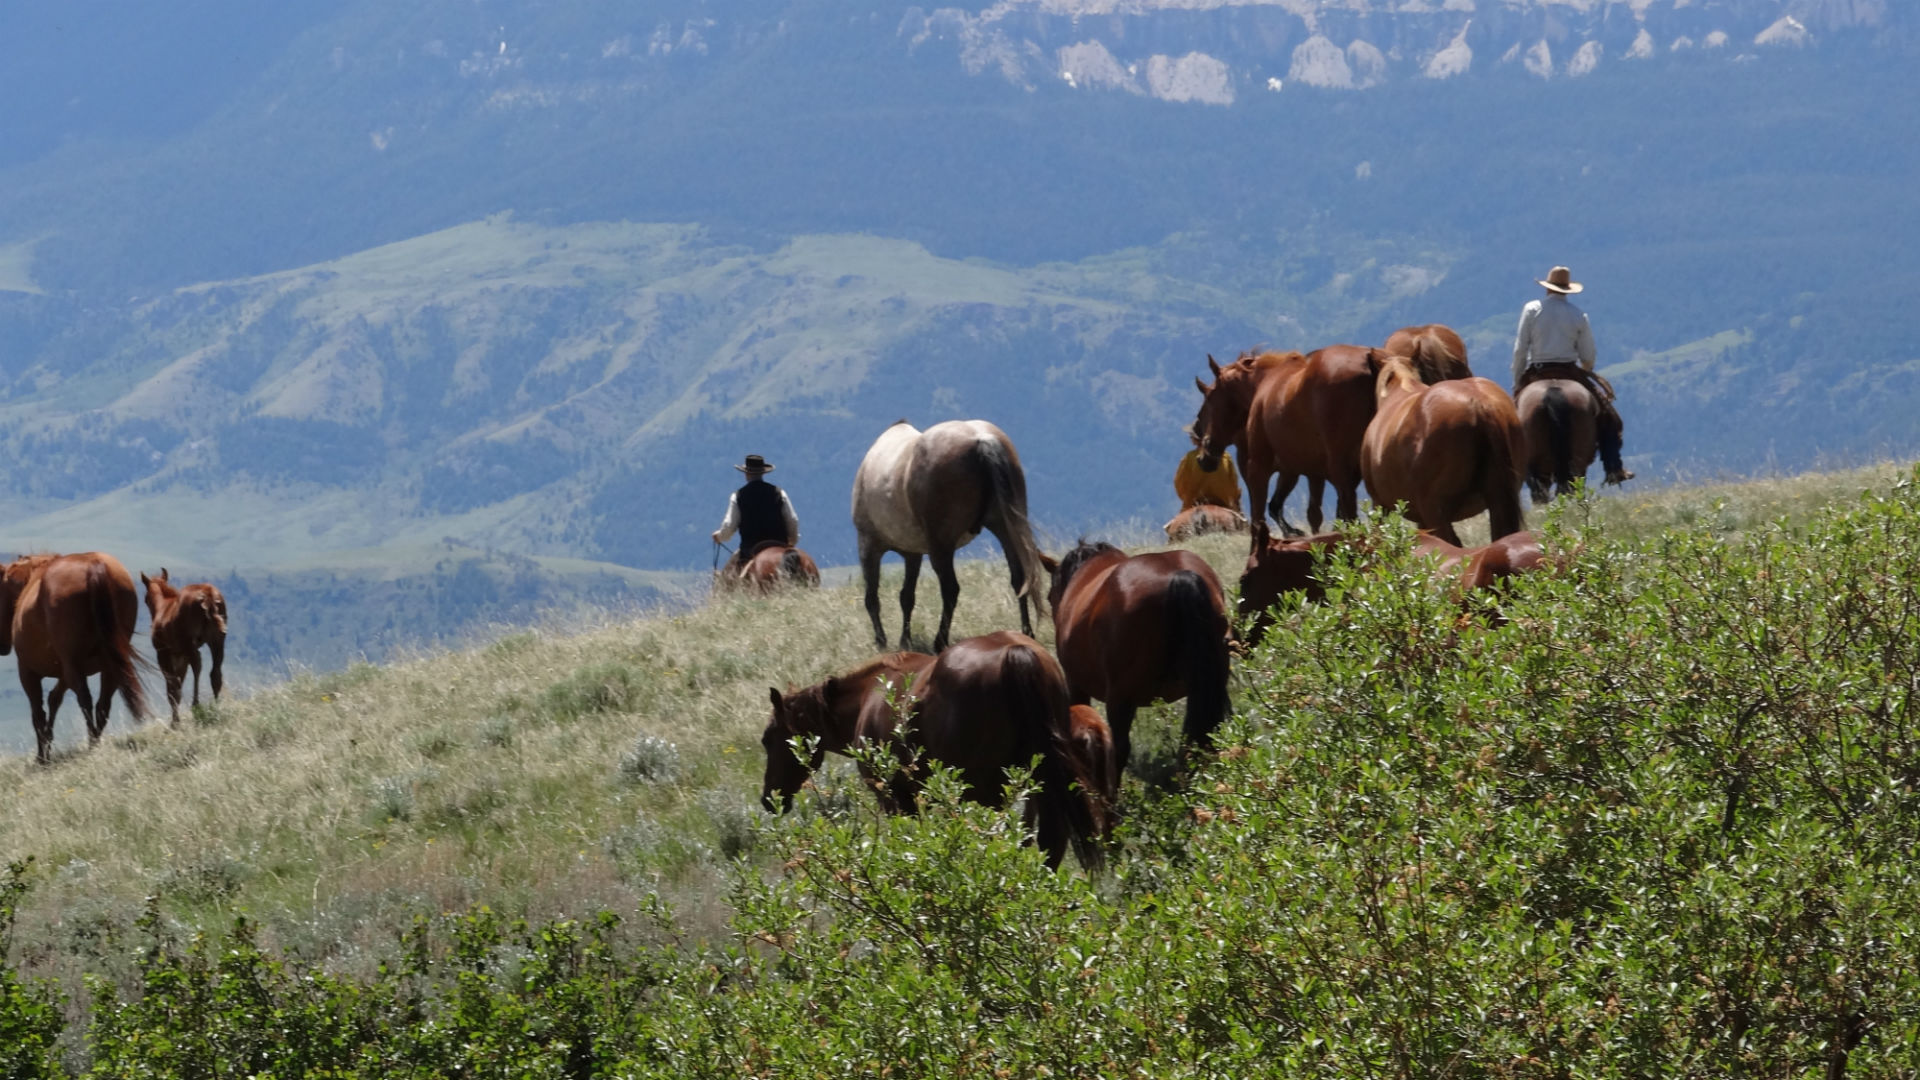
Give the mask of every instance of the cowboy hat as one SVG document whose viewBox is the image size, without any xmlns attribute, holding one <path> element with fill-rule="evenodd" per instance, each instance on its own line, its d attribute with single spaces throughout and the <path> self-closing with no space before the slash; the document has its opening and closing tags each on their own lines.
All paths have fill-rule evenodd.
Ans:
<svg viewBox="0 0 1920 1080">
<path fill-rule="evenodd" d="M 1556 266 L 1550 272 L 1547 278 L 1536 282 L 1545 288 L 1556 293 L 1571 295 L 1582 292 L 1584 287 L 1581 283 L 1572 281 L 1569 268 L 1563 266 Z"/>
<path fill-rule="evenodd" d="M 745 456 L 745 464 L 733 466 L 738 470 L 749 475 L 763 474 L 774 471 L 774 466 L 767 463 L 761 455 L 755 454 L 750 454 Z"/>
</svg>

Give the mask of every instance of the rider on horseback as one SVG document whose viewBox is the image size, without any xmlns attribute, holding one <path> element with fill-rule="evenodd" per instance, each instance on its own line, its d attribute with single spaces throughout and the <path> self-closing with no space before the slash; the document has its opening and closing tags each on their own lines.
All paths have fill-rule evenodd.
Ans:
<svg viewBox="0 0 1920 1080">
<path fill-rule="evenodd" d="M 1515 342 L 1513 369 L 1515 399 L 1527 384 L 1543 379 L 1572 379 L 1585 384 L 1593 394 L 1600 413 L 1595 425 L 1598 447 L 1606 473 L 1604 483 L 1611 485 L 1633 479 L 1635 474 L 1624 469 L 1621 457 L 1623 423 L 1614 404 L 1612 385 L 1594 371 L 1595 348 L 1587 315 L 1566 298 L 1583 290 L 1583 285 L 1572 281 L 1569 268 L 1562 266 L 1553 268 L 1547 279 L 1537 282 L 1547 290 L 1546 298 L 1528 303 L 1523 310 Z"/>
<path fill-rule="evenodd" d="M 764 475 L 775 469 L 759 454 L 748 454 L 743 465 L 733 466 L 747 476 L 747 482 L 730 497 L 729 506 L 720 528 L 712 533 L 712 541 L 718 545 L 738 532 L 740 539 L 739 549 L 722 569 L 723 573 L 737 572 L 759 550 L 770 545 L 795 546 L 800 531 L 797 517 L 785 492 L 764 480 Z"/>
</svg>

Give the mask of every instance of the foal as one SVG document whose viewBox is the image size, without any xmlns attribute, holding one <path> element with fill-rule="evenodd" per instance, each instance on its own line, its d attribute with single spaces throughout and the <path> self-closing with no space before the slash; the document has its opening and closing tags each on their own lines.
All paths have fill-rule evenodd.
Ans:
<svg viewBox="0 0 1920 1080">
<path fill-rule="evenodd" d="M 200 647 L 206 645 L 211 659 L 210 685 L 216 701 L 222 692 L 224 647 L 227 630 L 227 606 L 221 591 L 212 584 L 192 584 L 177 588 L 170 583 L 168 571 L 163 567 L 157 579 L 141 573 L 151 622 L 150 636 L 157 662 L 163 673 L 173 725 L 179 722 L 178 710 L 185 673 L 190 666 L 194 675 L 192 705 L 197 708 L 201 668 Z"/>
</svg>

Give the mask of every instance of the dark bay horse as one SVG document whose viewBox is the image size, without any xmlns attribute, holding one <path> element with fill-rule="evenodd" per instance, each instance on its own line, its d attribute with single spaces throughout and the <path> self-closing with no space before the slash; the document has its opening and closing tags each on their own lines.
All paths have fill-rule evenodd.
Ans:
<svg viewBox="0 0 1920 1080">
<path fill-rule="evenodd" d="M 1164 526 L 1169 542 L 1176 542 L 1214 534 L 1243 534 L 1249 531 L 1249 523 L 1245 517 L 1232 508 L 1210 504 L 1197 504 L 1183 510 Z"/>
<path fill-rule="evenodd" d="M 83 554 L 22 556 L 0 571 L 0 654 L 16 653 L 20 681 L 30 704 L 40 763 L 49 763 L 54 719 L 67 690 L 71 689 L 86 720 L 90 746 L 97 743 L 107 725 L 112 697 L 117 691 L 136 720 L 146 717 L 147 706 L 138 671 L 147 664 L 131 647 L 139 603 L 128 571 L 114 557 L 91 551 Z M 50 702 L 42 702 L 43 680 L 56 679 Z M 100 691 L 97 698 L 88 689 L 87 677 L 100 675 Z"/>
<path fill-rule="evenodd" d="M 1582 382 L 1572 379 L 1545 379 L 1531 383 L 1521 389 L 1516 404 L 1529 449 L 1527 460 L 1527 484 L 1536 507 L 1572 491 L 1575 479 L 1584 477 L 1597 453 L 1597 424 L 1601 409 L 1591 390 Z"/>
<path fill-rule="evenodd" d="M 204 645 L 209 652 L 211 692 L 217 701 L 223 689 L 224 644 L 227 634 L 227 605 L 220 590 L 208 582 L 175 587 L 164 567 L 157 578 L 140 575 L 150 616 L 150 639 L 165 682 L 172 723 L 178 725 L 178 709 L 186 671 L 190 666 L 193 675 L 192 706 L 197 707 L 201 670 L 200 648 Z"/>
<path fill-rule="evenodd" d="M 1525 440 L 1512 400 L 1496 383 L 1480 378 L 1447 381 L 1428 387 L 1408 360 L 1400 357 L 1379 357 L 1378 411 L 1366 431 L 1360 462 L 1367 485 L 1374 502 L 1388 507 L 1404 501 L 1410 519 L 1450 543 L 1460 543 L 1452 522 L 1489 512 L 1491 535 L 1497 539 L 1524 527 L 1519 495 Z"/>
<path fill-rule="evenodd" d="M 820 574 L 816 564 L 806 552 L 798 547 L 769 543 L 759 547 L 736 566 L 731 562 L 721 570 L 715 584 L 724 591 L 752 590 L 764 596 L 783 586 L 819 588 Z"/>
<path fill-rule="evenodd" d="M 1018 453 L 1004 432 L 988 421 L 947 421 L 922 432 L 902 420 L 889 427 L 869 449 L 857 471 L 852 494 L 852 515 L 857 533 L 866 604 L 879 650 L 886 647 L 878 590 L 881 558 L 891 550 L 905 559 L 905 579 L 899 596 L 902 615 L 901 648 L 909 646 L 914 595 L 922 558 L 929 559 L 940 584 L 943 614 L 932 645 L 936 653 L 947 646 L 960 587 L 953 566 L 954 553 L 986 530 L 997 539 L 1006 555 L 1013 589 L 1018 597 L 1022 631 L 1031 634 L 1028 599 L 1045 614 L 1041 583 L 1045 569 L 1028 520 L 1026 483 Z"/>
<path fill-rule="evenodd" d="M 1402 356 L 1412 361 L 1424 381 L 1431 385 L 1442 381 L 1472 377 L 1465 344 L 1457 332 L 1445 324 L 1436 324 L 1402 327 L 1390 336 L 1380 350 L 1384 354 Z"/>
<path fill-rule="evenodd" d="M 774 714 L 762 739 L 769 756 L 762 803 L 770 806 L 776 791 L 787 805 L 800 784 L 785 762 L 795 758 L 788 739 L 840 722 L 846 702 L 858 698 L 860 705 L 852 730 L 836 727 L 832 739 L 890 746 L 901 766 L 890 777 L 867 777 L 888 812 L 914 812 L 929 759 L 959 772 L 968 800 L 991 806 L 1002 805 L 1007 769 L 1040 759 L 1029 813 L 1049 866 L 1057 866 L 1071 843 L 1083 864 L 1093 869 L 1102 861 L 1097 841 L 1106 835 L 1114 792 L 1107 787 L 1111 765 L 1099 757 L 1099 730 L 1073 720 L 1064 676 L 1057 662 L 1031 637 L 1005 631 L 956 642 L 936 658 L 924 658 L 904 691 L 880 692 L 889 666 L 897 679 L 906 665 L 884 657 L 878 674 L 866 669 L 786 697 L 773 693 Z M 832 746 L 823 733 L 816 754 Z M 863 693 L 848 684 L 871 680 Z"/>
<path fill-rule="evenodd" d="M 1059 655 L 1075 704 L 1104 701 L 1114 742 L 1116 769 L 1124 769 L 1130 757 L 1132 723 L 1139 708 L 1156 700 L 1187 700 L 1183 734 L 1188 745 L 1207 741 L 1228 713 L 1229 625 L 1221 584 L 1209 564 L 1191 552 L 1178 550 L 1131 557 L 1111 544 L 1082 542 L 1060 559 L 1053 570 L 1051 594 Z"/>
</svg>

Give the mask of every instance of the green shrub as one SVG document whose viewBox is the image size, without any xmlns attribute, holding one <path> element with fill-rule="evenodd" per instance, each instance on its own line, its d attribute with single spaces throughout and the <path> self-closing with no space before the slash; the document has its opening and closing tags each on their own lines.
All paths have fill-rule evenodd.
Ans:
<svg viewBox="0 0 1920 1080">
<path fill-rule="evenodd" d="M 539 698 L 539 709 L 547 718 L 558 721 L 571 721 L 594 715 L 636 711 L 647 697 L 641 673 L 630 665 L 618 662 L 608 662 L 582 667 L 546 689 Z"/>
<path fill-rule="evenodd" d="M 681 758 L 677 747 L 674 743 L 654 735 L 644 734 L 636 738 L 630 749 L 623 754 L 619 763 L 619 774 L 630 784 L 655 784 L 670 783 L 678 777 L 681 767 Z"/>
<path fill-rule="evenodd" d="M 44 983 L 22 979 L 12 967 L 13 931 L 17 906 L 29 888 L 25 878 L 32 860 L 11 862 L 0 877 L 0 960 L 6 963 L 0 970 L 0 1075 L 20 1079 L 63 1076 L 56 1043 L 63 1026 L 62 1002 L 56 990 Z"/>
</svg>

